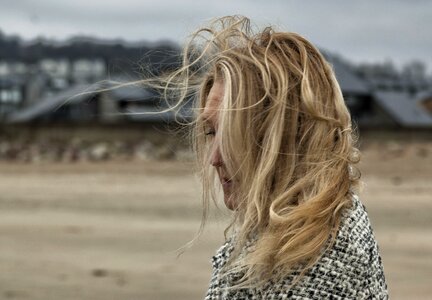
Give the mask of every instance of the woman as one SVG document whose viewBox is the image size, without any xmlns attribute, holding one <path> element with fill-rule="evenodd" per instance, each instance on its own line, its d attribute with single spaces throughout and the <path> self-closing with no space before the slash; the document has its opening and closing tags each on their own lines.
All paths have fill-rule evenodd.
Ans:
<svg viewBox="0 0 432 300">
<path fill-rule="evenodd" d="M 194 144 L 204 188 L 205 217 L 209 201 L 217 196 L 213 183 L 222 188 L 225 205 L 232 211 L 232 222 L 227 229 L 232 233 L 213 258 L 213 272 L 206 299 L 381 299 L 388 298 L 387 289 L 379 249 L 365 208 L 357 196 L 361 176 L 354 165 L 360 160 L 350 115 L 331 67 L 312 44 L 298 34 L 286 32 L 277 32 L 268 27 L 254 35 L 247 18 L 235 16 L 218 19 L 208 27 L 197 31 L 185 49 L 183 67 L 170 77 L 166 90 L 181 91 L 179 105 L 193 92 L 197 93 L 197 117 L 194 126 Z"/>
</svg>

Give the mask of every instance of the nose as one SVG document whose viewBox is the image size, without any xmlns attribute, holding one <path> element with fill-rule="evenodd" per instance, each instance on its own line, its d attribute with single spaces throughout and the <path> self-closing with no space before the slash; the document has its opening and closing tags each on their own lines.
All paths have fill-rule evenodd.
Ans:
<svg viewBox="0 0 432 300">
<path fill-rule="evenodd" d="M 221 167 L 223 164 L 222 157 L 219 148 L 219 146 L 215 145 L 212 150 L 210 162 L 212 166 L 217 167 Z"/>
</svg>

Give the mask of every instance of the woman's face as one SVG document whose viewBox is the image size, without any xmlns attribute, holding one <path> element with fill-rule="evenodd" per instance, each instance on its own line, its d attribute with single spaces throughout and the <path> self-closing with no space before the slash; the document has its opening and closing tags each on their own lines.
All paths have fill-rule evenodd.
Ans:
<svg viewBox="0 0 432 300">
<path fill-rule="evenodd" d="M 216 169 L 219 179 L 223 189 L 225 205 L 231 210 L 235 209 L 234 199 L 233 194 L 234 182 L 231 180 L 221 156 L 219 145 L 219 135 L 217 134 L 218 126 L 218 116 L 219 110 L 224 94 L 224 83 L 221 81 L 215 81 L 208 94 L 202 117 L 205 123 L 205 130 L 206 138 L 209 140 L 211 149 L 210 154 L 211 155 L 210 160 L 211 165 Z"/>
</svg>

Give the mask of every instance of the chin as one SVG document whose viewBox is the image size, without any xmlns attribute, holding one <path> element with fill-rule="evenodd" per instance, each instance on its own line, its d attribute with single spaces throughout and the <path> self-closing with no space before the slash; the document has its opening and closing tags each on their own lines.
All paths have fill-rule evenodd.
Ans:
<svg viewBox="0 0 432 300">
<path fill-rule="evenodd" d="M 226 206 L 229 210 L 234 210 L 235 208 L 234 202 L 232 198 L 233 198 L 232 195 L 225 195 L 224 198 L 224 202 Z"/>
</svg>

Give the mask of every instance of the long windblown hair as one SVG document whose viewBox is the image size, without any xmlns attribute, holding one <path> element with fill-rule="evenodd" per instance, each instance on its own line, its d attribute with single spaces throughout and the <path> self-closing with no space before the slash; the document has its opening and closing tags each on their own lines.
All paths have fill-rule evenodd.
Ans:
<svg viewBox="0 0 432 300">
<path fill-rule="evenodd" d="M 167 92 L 179 92 L 175 108 L 195 94 L 196 119 L 193 123 L 193 147 L 197 155 L 198 170 L 203 184 L 204 222 L 208 212 L 209 205 L 217 193 L 215 183 L 215 173 L 210 163 L 211 140 L 206 139 L 203 120 L 200 116 L 205 106 L 210 88 L 215 81 L 220 80 L 224 82 L 224 94 L 218 116 L 217 140 L 225 167 L 235 183 L 234 195 L 237 206 L 232 215 L 232 221 L 227 229 L 233 232 L 234 250 L 224 270 L 224 275 L 241 271 L 243 275 L 237 282 L 237 287 L 258 286 L 269 280 L 276 281 L 299 271 L 298 281 L 305 273 L 334 242 L 341 219 L 342 210 L 350 206 L 352 194 L 360 188 L 360 173 L 354 165 L 359 161 L 359 152 L 356 147 L 357 135 L 332 68 L 317 48 L 297 33 L 275 31 L 271 26 L 254 33 L 248 18 L 237 16 L 230 16 L 217 19 L 208 26 L 196 31 L 184 48 L 182 67 L 168 77 L 165 88 Z M 246 252 L 242 250 L 251 239 L 256 241 L 253 248 Z"/>
</svg>

